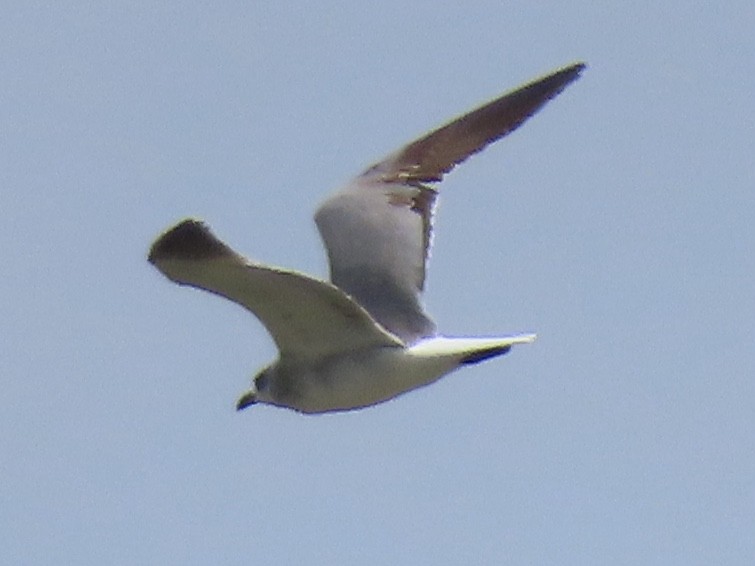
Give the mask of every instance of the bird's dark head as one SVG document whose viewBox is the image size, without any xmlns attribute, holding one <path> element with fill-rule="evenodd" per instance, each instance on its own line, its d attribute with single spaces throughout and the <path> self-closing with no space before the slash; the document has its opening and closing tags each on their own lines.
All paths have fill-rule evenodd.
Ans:
<svg viewBox="0 0 755 566">
<path fill-rule="evenodd" d="M 253 380 L 253 384 L 251 388 L 240 396 L 236 405 L 236 410 L 241 410 L 246 408 L 259 402 L 265 402 L 269 396 L 270 386 L 270 378 L 271 368 L 269 365 L 258 373 Z"/>
</svg>

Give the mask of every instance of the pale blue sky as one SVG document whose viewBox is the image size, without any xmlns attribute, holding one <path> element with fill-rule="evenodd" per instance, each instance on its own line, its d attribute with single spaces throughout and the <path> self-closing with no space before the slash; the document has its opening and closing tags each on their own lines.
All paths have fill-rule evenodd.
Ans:
<svg viewBox="0 0 755 566">
<path fill-rule="evenodd" d="M 755 130 L 755 8 L 752 3 L 434 2 L 275 2 L 212 4 L 6 2 L 0 22 L 0 295 L 2 400 L 0 414 L 0 564 L 752 564 L 755 560 Z M 584 76 L 516 133 L 467 162 L 443 183 L 426 303 L 443 331 L 452 334 L 538 331 L 539 341 L 381 406 L 353 413 L 310 417 L 264 406 L 235 414 L 234 399 L 275 352 L 261 325 L 241 309 L 207 294 L 171 285 L 145 261 L 149 244 L 160 231 L 187 214 L 202 217 L 230 244 L 252 257 L 324 276 L 327 265 L 310 216 L 324 194 L 390 150 L 503 91 L 577 59 L 589 62 Z"/>
</svg>

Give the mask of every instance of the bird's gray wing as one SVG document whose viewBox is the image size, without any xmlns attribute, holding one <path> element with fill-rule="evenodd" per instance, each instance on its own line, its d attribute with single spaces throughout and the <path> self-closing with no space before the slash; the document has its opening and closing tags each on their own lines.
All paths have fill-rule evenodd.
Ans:
<svg viewBox="0 0 755 566">
<path fill-rule="evenodd" d="M 206 290 L 236 302 L 253 313 L 271 334 L 282 356 L 294 357 L 299 360 L 314 361 L 350 350 L 382 346 L 399 346 L 402 342 L 379 326 L 365 310 L 334 285 L 296 272 L 257 264 L 239 255 L 213 235 L 204 223 L 188 218 L 168 230 L 154 242 L 148 258 L 165 276 L 177 283 Z"/>
<path fill-rule="evenodd" d="M 413 210 L 411 202 L 431 193 L 423 189 L 395 184 L 377 187 L 369 180 L 357 179 L 354 183 L 324 202 L 315 215 L 316 223 L 326 246 L 329 259 L 331 281 L 350 295 L 361 305 L 383 326 L 408 344 L 435 333 L 435 325 L 424 311 L 419 297 L 424 277 L 423 214 Z"/>
<path fill-rule="evenodd" d="M 510 92 L 458 118 L 403 147 L 368 169 L 344 188 L 327 199 L 318 209 L 315 220 L 328 252 L 331 281 L 356 299 L 380 323 L 408 343 L 433 334 L 435 329 L 432 321 L 424 311 L 419 298 L 424 286 L 427 259 L 431 243 L 433 210 L 437 192 L 425 183 L 439 182 L 458 163 L 514 130 L 580 75 L 585 65 L 578 62 Z"/>
</svg>

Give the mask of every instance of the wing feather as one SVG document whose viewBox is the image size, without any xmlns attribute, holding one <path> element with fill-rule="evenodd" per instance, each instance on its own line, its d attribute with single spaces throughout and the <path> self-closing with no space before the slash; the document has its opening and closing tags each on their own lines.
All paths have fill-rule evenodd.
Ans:
<svg viewBox="0 0 755 566">
<path fill-rule="evenodd" d="M 444 175 L 468 157 L 515 130 L 572 82 L 578 78 L 585 67 L 585 63 L 577 63 L 561 69 L 507 93 L 492 101 L 454 120 L 405 146 L 368 169 L 364 174 L 370 176 L 377 173 L 385 182 L 427 183 L 441 181 Z"/>
<path fill-rule="evenodd" d="M 328 253 L 331 281 L 359 302 L 381 324 L 409 344 L 435 333 L 435 325 L 420 304 L 426 276 L 426 264 L 432 241 L 432 220 L 437 191 L 424 183 L 440 182 L 445 174 L 472 154 L 513 131 L 579 76 L 585 65 L 579 62 L 514 90 L 458 118 L 405 146 L 373 166 L 323 202 L 314 217 Z"/>
<path fill-rule="evenodd" d="M 297 272 L 263 265 L 251 261 L 238 254 L 214 236 L 205 224 L 188 218 L 170 229 L 156 240 L 150 251 L 148 260 L 167 277 L 178 284 L 191 286 L 217 294 L 239 304 L 254 314 L 271 334 L 282 355 L 310 361 L 349 351 L 379 346 L 401 346 L 400 340 L 378 325 L 365 310 L 334 285 Z"/>
</svg>

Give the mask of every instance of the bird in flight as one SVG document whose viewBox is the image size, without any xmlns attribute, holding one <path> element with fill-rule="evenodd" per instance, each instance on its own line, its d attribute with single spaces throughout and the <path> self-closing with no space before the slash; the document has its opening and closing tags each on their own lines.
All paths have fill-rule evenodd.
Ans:
<svg viewBox="0 0 755 566">
<path fill-rule="evenodd" d="M 474 364 L 506 353 L 515 345 L 533 342 L 535 334 L 520 334 L 497 337 L 446 337 L 439 334 L 421 303 L 432 236 L 433 209 L 438 193 L 434 186 L 460 162 L 516 129 L 580 75 L 586 65 L 576 63 L 515 89 L 412 142 L 372 166 L 323 201 L 314 218 L 326 248 L 330 267 L 330 283 L 289 269 L 260 264 L 244 257 L 214 236 L 201 220 L 185 219 L 159 236 L 152 246 L 147 259 L 170 280 L 220 295 L 250 310 L 269 331 L 279 351 L 279 358 L 256 374 L 250 389 L 239 398 L 236 406 L 238 410 L 260 403 L 289 408 L 306 414 L 357 409 L 380 403 L 435 381 L 463 365 Z"/>
</svg>

